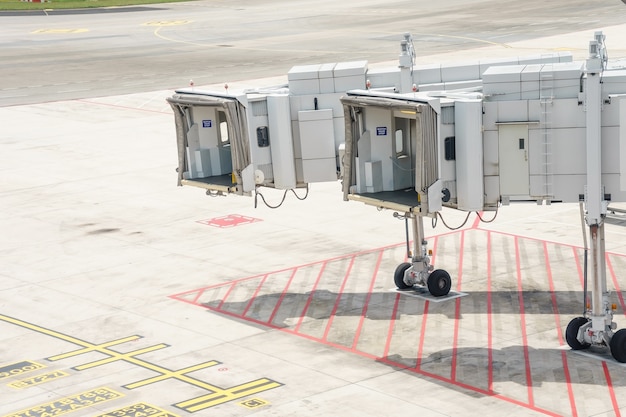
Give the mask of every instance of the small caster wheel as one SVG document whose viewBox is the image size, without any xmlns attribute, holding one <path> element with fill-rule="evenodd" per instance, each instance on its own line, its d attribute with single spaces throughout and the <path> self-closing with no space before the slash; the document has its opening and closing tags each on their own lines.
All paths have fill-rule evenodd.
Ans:
<svg viewBox="0 0 626 417">
<path fill-rule="evenodd" d="M 610 341 L 610 348 L 612 356 L 619 362 L 626 363 L 626 329 L 620 329 L 613 335 Z"/>
<path fill-rule="evenodd" d="M 447 271 L 439 269 L 431 272 L 432 273 L 428 276 L 427 283 L 428 289 L 431 294 L 436 297 L 444 296 L 448 294 L 451 288 L 451 280 L 450 276 Z"/>
<path fill-rule="evenodd" d="M 404 290 L 412 287 L 413 286 L 404 282 L 405 271 L 413 265 L 410 263 L 406 262 L 399 265 L 396 269 L 394 273 L 394 282 L 398 289 Z"/>
<path fill-rule="evenodd" d="M 580 350 L 589 348 L 590 344 L 585 342 L 581 343 L 577 338 L 578 332 L 581 327 L 587 323 L 588 323 L 588 319 L 584 317 L 578 317 L 571 320 L 566 329 L 565 336 L 568 345 L 574 350 Z"/>
</svg>

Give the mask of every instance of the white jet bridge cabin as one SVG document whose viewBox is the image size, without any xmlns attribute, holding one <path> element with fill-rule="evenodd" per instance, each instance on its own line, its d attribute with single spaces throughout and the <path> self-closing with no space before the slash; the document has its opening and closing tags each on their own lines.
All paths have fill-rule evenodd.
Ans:
<svg viewBox="0 0 626 417">
<path fill-rule="evenodd" d="M 398 289 L 420 288 L 440 298 L 449 294 L 452 277 L 443 269 L 434 270 L 424 236 L 423 217 L 437 217 L 443 206 L 468 212 L 496 212 L 500 206 L 519 201 L 535 201 L 539 203 L 578 202 L 589 233 L 590 303 L 587 294 L 587 274 L 585 270 L 584 315 L 573 319 L 566 328 L 566 340 L 572 349 L 584 349 L 593 345 L 608 346 L 616 360 L 626 363 L 626 329 L 617 331 L 606 283 L 604 223 L 609 202 L 626 202 L 626 69 L 609 66 L 603 34 L 599 31 L 590 43 L 587 61 L 574 61 L 569 53 L 469 62 L 461 64 L 417 66 L 410 34 L 404 35 L 398 68 L 370 70 L 366 61 L 297 66 L 288 71 L 288 85 L 236 92 L 211 92 L 191 88 L 179 90 L 168 100 L 175 113 L 178 151 L 178 184 L 203 188 L 209 194 L 256 195 L 262 186 L 288 191 L 307 187 L 310 183 L 342 180 L 344 199 L 394 211 L 394 215 L 411 222 L 413 249 L 408 251 L 410 261 L 399 264 L 393 275 Z"/>
</svg>

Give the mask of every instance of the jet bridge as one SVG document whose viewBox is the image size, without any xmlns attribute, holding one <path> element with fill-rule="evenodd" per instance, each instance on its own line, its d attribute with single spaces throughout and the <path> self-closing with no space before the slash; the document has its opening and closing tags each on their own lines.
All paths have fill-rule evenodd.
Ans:
<svg viewBox="0 0 626 417">
<path fill-rule="evenodd" d="M 168 100 L 175 113 L 178 150 L 178 184 L 203 188 L 209 194 L 256 195 L 263 186 L 287 191 L 305 187 L 314 182 L 342 180 L 344 199 L 391 210 L 407 222 L 408 260 L 398 265 L 393 276 L 398 289 L 426 289 L 434 296 L 443 297 L 451 290 L 451 276 L 443 269 L 434 270 L 424 235 L 423 218 L 439 216 L 443 206 L 468 212 L 497 212 L 501 206 L 520 201 L 534 201 L 538 203 L 580 202 L 582 216 L 589 230 L 591 297 L 585 289 L 583 315 L 572 320 L 566 330 L 566 341 L 575 350 L 595 345 L 609 346 L 615 359 L 626 363 L 626 328 L 617 332 L 607 288 L 604 255 L 604 221 L 609 201 L 626 201 L 626 117 L 626 70 L 608 67 L 603 35 L 597 32 L 586 62 L 573 62 L 569 53 L 434 66 L 416 66 L 410 35 L 404 35 L 397 69 L 369 70 L 366 61 L 298 66 L 288 72 L 288 85 L 230 93 L 180 89 Z M 413 238 L 408 235 L 409 220 Z"/>
</svg>

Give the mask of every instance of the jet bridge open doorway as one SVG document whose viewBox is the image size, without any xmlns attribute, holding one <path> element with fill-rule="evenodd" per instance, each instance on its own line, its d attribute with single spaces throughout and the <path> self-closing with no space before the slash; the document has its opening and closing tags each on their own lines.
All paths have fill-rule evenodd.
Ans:
<svg viewBox="0 0 626 417">
<path fill-rule="evenodd" d="M 174 112 L 176 127 L 178 158 L 178 185 L 191 185 L 205 189 L 209 192 L 230 193 L 240 194 L 254 189 L 254 179 L 252 175 L 246 175 L 251 160 L 245 107 L 235 97 L 220 97 L 185 93 L 175 95 L 167 99 Z"/>
<path fill-rule="evenodd" d="M 360 95 L 352 94 L 342 98 L 344 109 L 346 130 L 345 151 L 342 160 L 344 176 L 343 181 L 344 199 L 359 201 L 382 208 L 423 215 L 432 214 L 441 209 L 441 188 L 439 177 L 437 142 L 437 113 L 427 102 Z"/>
<path fill-rule="evenodd" d="M 384 209 L 395 210 L 394 216 L 405 219 L 406 225 L 407 258 L 411 261 L 399 264 L 394 273 L 394 282 L 401 291 L 426 288 L 434 297 L 447 296 L 451 288 L 451 277 L 445 270 L 435 269 L 430 263 L 431 253 L 428 249 L 424 234 L 423 217 L 435 215 L 442 207 L 443 193 L 439 176 L 438 129 L 438 114 L 428 101 L 398 97 L 388 97 L 353 91 L 341 99 L 344 107 L 345 123 L 345 152 L 342 159 L 344 176 L 343 181 L 344 199 L 358 201 Z M 411 250 L 409 235 L 409 219 L 413 236 Z"/>
</svg>

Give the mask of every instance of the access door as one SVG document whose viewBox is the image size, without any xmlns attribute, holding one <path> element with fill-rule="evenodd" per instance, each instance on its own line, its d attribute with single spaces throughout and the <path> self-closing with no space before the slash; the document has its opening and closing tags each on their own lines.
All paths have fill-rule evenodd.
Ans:
<svg viewBox="0 0 626 417">
<path fill-rule="evenodd" d="M 500 194 L 504 196 L 528 196 L 530 188 L 528 153 L 529 155 L 528 130 L 528 126 L 525 124 L 499 125 L 499 163 L 500 185 Z"/>
</svg>

